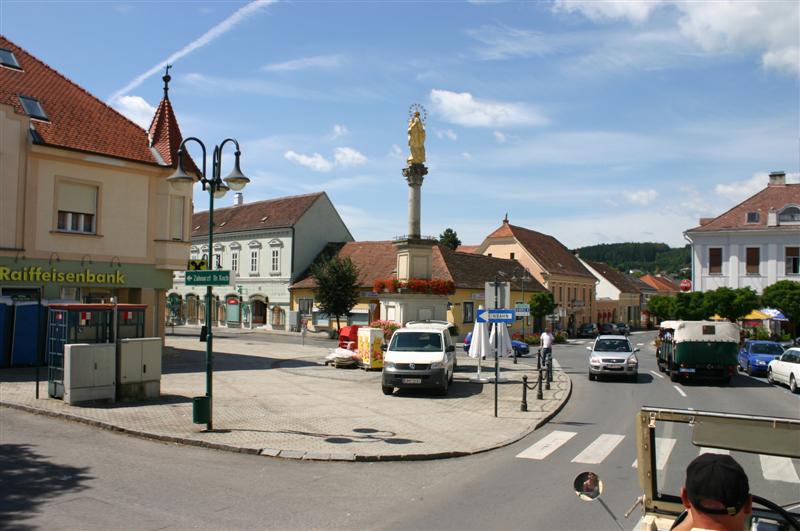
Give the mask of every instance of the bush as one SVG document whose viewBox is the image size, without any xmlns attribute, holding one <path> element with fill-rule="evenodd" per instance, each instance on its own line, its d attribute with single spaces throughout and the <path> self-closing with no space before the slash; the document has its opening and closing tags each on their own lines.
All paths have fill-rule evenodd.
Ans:
<svg viewBox="0 0 800 531">
<path fill-rule="evenodd" d="M 535 333 L 525 337 L 525 341 L 528 345 L 537 346 L 540 344 L 540 335 L 539 333 Z"/>
<path fill-rule="evenodd" d="M 378 320 L 370 323 L 370 327 L 375 328 L 379 328 L 383 331 L 384 339 L 388 341 L 391 337 L 395 330 L 401 327 L 398 323 L 392 321 L 388 321 Z"/>
<path fill-rule="evenodd" d="M 559 333 L 555 334 L 555 338 L 554 343 L 559 344 L 567 343 L 567 336 L 566 332 L 557 332 Z"/>
</svg>

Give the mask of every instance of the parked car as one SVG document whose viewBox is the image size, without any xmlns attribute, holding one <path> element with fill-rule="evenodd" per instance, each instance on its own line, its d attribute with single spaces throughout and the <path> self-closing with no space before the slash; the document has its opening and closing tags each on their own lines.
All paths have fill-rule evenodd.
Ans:
<svg viewBox="0 0 800 531">
<path fill-rule="evenodd" d="M 790 348 L 779 357 L 769 362 L 768 369 L 767 378 L 770 384 L 781 383 L 787 384 L 792 393 L 796 393 L 800 392 L 800 348 Z"/>
<path fill-rule="evenodd" d="M 591 346 L 585 347 L 590 351 L 589 362 L 589 379 L 594 380 L 606 375 L 625 376 L 636 382 L 638 375 L 638 359 L 636 354 L 640 350 L 633 347 L 628 338 L 622 335 L 599 335 Z"/>
<path fill-rule="evenodd" d="M 603 323 L 599 325 L 599 334 L 604 335 L 617 335 L 617 330 L 616 326 L 612 323 Z"/>
<path fill-rule="evenodd" d="M 767 374 L 769 363 L 774 359 L 783 354 L 784 349 L 779 343 L 771 341 L 761 340 L 746 340 L 738 353 L 738 363 L 739 367 L 750 375 L 759 374 Z"/>
<path fill-rule="evenodd" d="M 630 333 L 630 328 L 628 324 L 624 323 L 616 323 L 615 326 L 617 330 L 617 333 L 628 336 Z"/>
<path fill-rule="evenodd" d="M 577 333 L 577 337 L 582 338 L 594 338 L 599 334 L 599 330 L 598 326 L 594 323 L 585 323 L 579 326 Z"/>
<path fill-rule="evenodd" d="M 428 322 L 409 322 L 406 326 L 395 331 L 388 345 L 384 344 L 384 358 L 381 385 L 383 394 L 391 395 L 395 388 L 433 388 L 443 395 L 447 395 L 456 367 L 455 344 L 451 336 L 450 328 L 452 324 L 442 321 L 432 321 Z"/>
<path fill-rule="evenodd" d="M 528 344 L 522 341 L 512 339 L 512 346 L 515 352 L 517 357 L 528 355 L 530 352 L 530 348 Z M 464 339 L 464 351 L 468 353 L 470 344 L 471 344 L 472 332 L 469 332 Z"/>
</svg>

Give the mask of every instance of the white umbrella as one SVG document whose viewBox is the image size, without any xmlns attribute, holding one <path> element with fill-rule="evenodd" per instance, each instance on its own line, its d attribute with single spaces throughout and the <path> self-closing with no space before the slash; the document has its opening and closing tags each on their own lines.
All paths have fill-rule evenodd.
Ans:
<svg viewBox="0 0 800 531">
<path fill-rule="evenodd" d="M 508 357 L 513 356 L 513 348 L 510 335 L 508 331 L 508 327 L 503 323 L 493 323 L 489 340 L 493 348 L 496 344 L 497 346 L 496 356 L 500 357 Z M 497 381 L 499 382 L 506 381 L 507 379 L 499 377 Z M 495 343 L 495 335 L 499 329 L 497 343 Z"/>
<path fill-rule="evenodd" d="M 481 360 L 485 358 L 491 351 L 491 344 L 489 340 L 489 333 L 487 329 L 487 323 L 483 322 L 476 322 L 473 329 L 471 341 L 468 353 L 469 357 L 478 359 L 478 371 L 476 376 L 470 378 L 470 382 L 485 383 L 489 380 L 481 376 Z M 483 310 L 483 306 L 479 305 L 479 311 Z"/>
</svg>

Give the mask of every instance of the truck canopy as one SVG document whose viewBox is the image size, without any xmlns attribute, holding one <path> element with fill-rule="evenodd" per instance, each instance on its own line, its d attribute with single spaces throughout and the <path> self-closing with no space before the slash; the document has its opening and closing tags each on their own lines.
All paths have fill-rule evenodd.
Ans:
<svg viewBox="0 0 800 531">
<path fill-rule="evenodd" d="M 677 321 L 675 330 L 674 339 L 676 343 L 687 342 L 716 342 L 739 343 L 740 339 L 740 328 L 737 324 L 725 321 Z"/>
</svg>

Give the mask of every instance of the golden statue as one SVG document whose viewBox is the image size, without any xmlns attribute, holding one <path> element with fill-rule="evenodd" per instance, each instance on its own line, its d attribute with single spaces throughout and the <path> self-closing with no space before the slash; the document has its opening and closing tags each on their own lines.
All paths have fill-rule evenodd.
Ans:
<svg viewBox="0 0 800 531">
<path fill-rule="evenodd" d="M 408 143 L 411 153 L 407 160 L 408 165 L 417 164 L 422 164 L 426 161 L 425 154 L 425 148 L 424 144 L 426 135 L 423 122 L 418 111 L 414 111 L 413 115 L 408 124 Z"/>
</svg>

